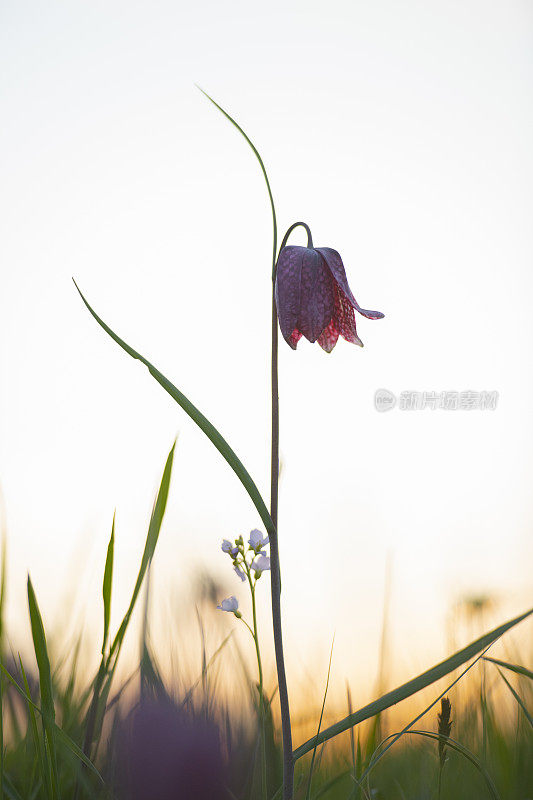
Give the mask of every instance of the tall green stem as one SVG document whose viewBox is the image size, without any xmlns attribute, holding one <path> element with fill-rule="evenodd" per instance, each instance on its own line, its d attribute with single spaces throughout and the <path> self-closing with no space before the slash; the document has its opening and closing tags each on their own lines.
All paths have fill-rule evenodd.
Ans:
<svg viewBox="0 0 533 800">
<path fill-rule="evenodd" d="M 272 413 L 271 434 L 271 502 L 270 513 L 273 523 L 273 532 L 269 535 L 271 567 L 271 598 L 274 638 L 281 712 L 283 747 L 283 800 L 291 800 L 293 792 L 294 762 L 292 752 L 292 737 L 288 693 L 283 651 L 281 620 L 281 584 L 277 529 L 278 505 L 279 453 L 279 407 L 278 384 L 278 326 L 275 296 L 275 262 L 273 272 L 272 303 L 272 344 L 271 377 Z"/>
<path fill-rule="evenodd" d="M 283 743 L 283 800 L 290 800 L 293 796 L 294 762 L 292 751 L 292 738 L 289 703 L 284 661 L 281 622 L 281 585 L 277 531 L 278 527 L 279 448 L 279 399 L 278 376 L 278 324 L 275 291 L 275 285 L 277 261 L 276 256 L 276 239 L 277 229 L 274 223 L 274 256 L 272 278 L 272 339 L 271 362 L 271 401 L 272 405 L 271 438 L 271 497 L 270 514 L 275 531 L 270 534 L 271 582 L 271 594 L 274 635 L 281 712 Z M 298 226 L 305 227 L 308 235 L 308 246 L 312 247 L 311 233 L 306 223 L 296 222 L 289 228 L 283 239 L 280 253 L 285 245 L 292 230 Z"/>
<path fill-rule="evenodd" d="M 251 593 L 253 621 L 253 632 L 245 620 L 241 618 L 252 634 L 254 640 L 258 667 L 259 685 L 259 708 L 261 739 L 261 770 L 262 792 L 263 800 L 267 798 L 266 746 L 265 733 L 265 712 L 263 688 L 263 673 L 258 633 L 256 609 L 255 586 L 248 563 L 244 556 L 243 561 Z"/>
<path fill-rule="evenodd" d="M 271 448 L 271 506 L 270 515 L 273 526 L 268 528 L 270 543 L 271 573 L 271 587 L 273 630 L 281 712 L 283 747 L 283 800 L 292 800 L 293 790 L 294 761 L 292 753 L 292 737 L 287 685 L 284 662 L 282 637 L 280 596 L 281 588 L 277 528 L 279 457 L 279 412 L 277 350 L 277 318 L 274 287 L 277 253 L 277 222 L 273 197 L 265 166 L 256 147 L 238 123 L 202 89 L 198 87 L 202 92 L 234 126 L 244 138 L 252 150 L 258 161 L 264 177 L 269 197 L 272 215 L 273 229 L 272 274 L 273 278 L 272 297 L 272 354 L 271 377 L 272 403 Z"/>
</svg>

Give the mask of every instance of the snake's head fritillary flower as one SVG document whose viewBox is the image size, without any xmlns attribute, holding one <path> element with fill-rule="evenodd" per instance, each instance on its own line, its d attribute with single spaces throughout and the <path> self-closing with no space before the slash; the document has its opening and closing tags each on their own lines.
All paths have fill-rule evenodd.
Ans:
<svg viewBox="0 0 533 800">
<path fill-rule="evenodd" d="M 339 253 L 331 248 L 319 248 L 295 246 L 284 246 L 281 251 L 277 264 L 275 286 L 275 297 L 279 322 L 282 334 L 287 343 L 295 350 L 302 334 L 312 343 L 316 341 L 328 353 L 332 351 L 340 335 L 349 342 L 363 346 L 356 330 L 354 309 L 369 319 L 378 319 L 384 316 L 381 312 L 366 310 L 360 307 L 353 295 L 348 284 L 344 267 Z"/>
<path fill-rule="evenodd" d="M 248 541 L 249 547 L 259 553 L 262 547 L 269 543 L 269 539 L 268 535 L 263 538 L 262 532 L 257 529 L 255 529 L 250 532 L 250 536 Z"/>
</svg>

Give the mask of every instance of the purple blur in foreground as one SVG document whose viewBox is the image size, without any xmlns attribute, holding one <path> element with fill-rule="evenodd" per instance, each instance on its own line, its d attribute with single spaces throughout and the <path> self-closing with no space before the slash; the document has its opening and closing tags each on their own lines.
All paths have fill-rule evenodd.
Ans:
<svg viewBox="0 0 533 800">
<path fill-rule="evenodd" d="M 311 342 L 317 342 L 328 353 L 332 351 L 340 335 L 349 342 L 363 346 L 356 330 L 354 309 L 369 319 L 378 319 L 384 316 L 381 312 L 362 309 L 356 301 L 349 287 L 340 254 L 331 248 L 309 248 L 298 246 L 286 246 L 281 251 L 277 265 L 275 288 L 276 307 L 282 336 L 294 350 L 302 334 Z"/>
<path fill-rule="evenodd" d="M 122 730 L 118 747 L 118 797 L 122 800 L 217 800 L 227 800 L 228 795 L 225 789 L 225 771 L 221 753 L 218 729 L 214 723 L 192 718 L 168 702 L 164 703 L 146 703 L 133 712 Z"/>
</svg>

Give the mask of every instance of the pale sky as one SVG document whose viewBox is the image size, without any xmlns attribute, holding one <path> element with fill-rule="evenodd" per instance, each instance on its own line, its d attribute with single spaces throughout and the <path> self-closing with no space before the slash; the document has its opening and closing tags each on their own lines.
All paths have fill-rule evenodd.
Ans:
<svg viewBox="0 0 533 800">
<path fill-rule="evenodd" d="M 258 164 L 242 138 L 193 85 L 198 83 L 237 119 L 261 151 L 271 180 L 281 234 L 300 218 L 310 224 L 316 246 L 334 247 L 341 253 L 352 290 L 363 307 L 384 311 L 384 321 L 357 320 L 363 351 L 341 340 L 330 356 L 302 339 L 295 353 L 280 341 L 281 447 L 283 462 L 279 526 L 286 642 L 293 682 L 312 660 L 324 675 L 332 636 L 336 632 L 336 680 L 374 680 L 388 552 L 392 563 L 391 646 L 398 676 L 406 678 L 446 655 L 445 621 L 451 604 L 464 594 L 493 593 L 501 600 L 494 623 L 531 605 L 533 431 L 531 341 L 533 174 L 533 12 L 529 2 L 458 1 L 432 2 L 174 2 L 3 2 L 0 14 L 0 205 L 0 477 L 8 527 L 10 638 L 27 637 L 26 574 L 30 570 L 48 629 L 84 617 L 90 634 L 101 635 L 100 585 L 113 510 L 117 509 L 115 622 L 119 621 L 136 575 L 153 498 L 171 442 L 179 434 L 168 512 L 154 563 L 154 614 L 185 601 L 195 570 L 209 569 L 246 604 L 245 594 L 219 549 L 220 542 L 261 525 L 254 508 L 223 459 L 142 367 L 123 353 L 88 316 L 70 280 L 73 275 L 99 315 L 195 402 L 227 438 L 267 497 L 269 477 L 269 372 L 271 223 L 268 199 Z M 379 387 L 394 391 L 498 391 L 495 411 L 375 411 L 372 397 Z M 263 590 L 265 647 L 270 641 L 267 586 Z M 300 230 L 291 243 L 306 243 Z"/>
</svg>

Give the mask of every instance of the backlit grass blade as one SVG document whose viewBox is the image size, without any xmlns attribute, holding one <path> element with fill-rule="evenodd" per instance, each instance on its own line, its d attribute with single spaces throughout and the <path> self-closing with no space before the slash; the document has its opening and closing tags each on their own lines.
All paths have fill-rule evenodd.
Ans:
<svg viewBox="0 0 533 800">
<path fill-rule="evenodd" d="M 311 793 L 312 780 L 313 776 L 313 771 L 315 763 L 316 753 L 318 741 L 318 737 L 320 733 L 329 685 L 332 660 L 334 641 L 334 636 L 333 638 L 330 653 L 326 682 L 321 711 L 318 724 L 317 733 L 315 739 L 315 744 L 313 752 L 309 771 L 306 794 L 306 800 L 309 800 Z"/>
<path fill-rule="evenodd" d="M 102 657 L 99 669 L 93 684 L 91 704 L 87 713 L 85 731 L 83 743 L 83 752 L 90 757 L 95 727 L 98 716 L 101 689 L 107 673 L 106 664 L 106 649 L 109 631 L 114 551 L 115 521 L 115 512 L 113 517 L 111 534 L 107 550 L 102 590 L 104 617 L 104 626 L 102 646 L 101 651 Z M 77 785 L 75 797 L 79 794 Z"/>
<path fill-rule="evenodd" d="M 94 765 L 86 756 L 79 747 L 66 732 L 61 729 L 53 720 L 49 719 L 47 721 L 53 728 L 58 741 L 62 743 L 99 778 L 102 784 L 104 783 L 103 779 L 99 772 Z M 26 702 L 30 706 L 41 715 L 44 720 L 45 714 L 44 709 L 39 707 L 23 689 L 21 688 L 16 680 L 5 667 L 4 665 L 0 663 L 0 669 L 15 689 Z"/>
<path fill-rule="evenodd" d="M 115 523 L 115 513 L 113 518 L 111 535 L 107 550 L 102 590 L 104 611 L 104 625 L 102 649 L 102 654 L 104 656 L 108 638 L 110 618 L 111 604 L 112 579 L 113 573 L 114 549 Z"/>
<path fill-rule="evenodd" d="M 208 670 L 215 661 L 229 640 L 233 635 L 235 631 L 231 631 L 225 638 L 212 655 L 204 668 Z M 180 704 L 181 708 L 185 708 L 189 702 L 195 690 L 200 683 L 204 673 L 202 669 L 202 673 L 190 687 Z"/>
<path fill-rule="evenodd" d="M 44 628 L 30 576 L 28 576 L 27 583 L 28 600 L 33 642 L 39 672 L 40 690 L 43 712 L 51 721 L 55 721 L 55 709 L 53 699 L 53 694 L 50 663 L 48 653 Z"/>
<path fill-rule="evenodd" d="M 239 124 L 212 98 L 200 87 L 196 86 L 204 95 L 228 120 L 241 134 L 249 145 L 258 161 L 265 180 L 269 197 L 271 208 L 273 224 L 273 266 L 276 261 L 277 239 L 277 222 L 274 202 L 269 180 L 263 161 L 257 149 L 251 140 Z"/>
<path fill-rule="evenodd" d="M 3 776 L 3 789 L 6 797 L 10 800 L 23 800 L 21 796 L 17 791 L 12 783 L 7 776 Z"/>
<path fill-rule="evenodd" d="M 446 696 L 450 693 L 451 689 L 477 664 L 491 645 L 489 644 L 487 648 L 470 663 L 430 704 L 413 719 L 399 732 L 388 737 L 377 746 L 371 756 L 369 764 L 360 777 L 361 784 L 370 772 L 399 739 L 401 738 L 412 729 L 414 725 L 418 722 Z M 383 749 L 384 742 L 388 742 L 384 748 Z"/>
<path fill-rule="evenodd" d="M 387 693 L 378 699 L 321 732 L 318 737 L 313 737 L 296 749 L 292 755 L 295 761 L 311 751 L 316 744 L 332 738 L 365 720 L 398 703 L 437 681 L 462 665 L 478 654 L 507 631 L 528 617 L 533 613 L 533 608 L 523 614 L 501 625 L 478 639 L 437 665 L 392 691 Z"/>
<path fill-rule="evenodd" d="M 148 567 L 152 560 L 157 543 L 167 503 L 176 441 L 174 443 L 167 458 L 158 494 L 153 507 L 144 549 L 136 582 L 129 606 L 111 646 L 109 659 L 113 656 L 120 648 Z"/>
<path fill-rule="evenodd" d="M 114 674 L 122 645 L 146 572 L 154 555 L 167 503 L 176 441 L 174 443 L 167 457 L 161 482 L 152 512 L 140 567 L 130 603 L 128 608 L 111 646 L 109 654 L 105 653 L 109 630 L 114 544 L 115 514 L 113 518 L 112 530 L 107 552 L 103 584 L 104 620 L 104 632 L 101 663 L 93 685 L 93 694 L 87 715 L 83 747 L 83 751 L 87 756 L 91 756 L 91 749 L 94 741 L 98 741 L 103 724 L 108 699 Z"/>
<path fill-rule="evenodd" d="M 93 695 L 88 713 L 83 748 L 85 754 L 90 755 L 91 746 L 94 741 L 98 741 L 103 722 L 111 685 L 126 632 L 147 570 L 153 557 L 165 511 L 169 491 L 173 460 L 176 443 L 175 441 L 167 458 L 161 482 L 152 512 L 145 544 L 138 575 L 129 606 L 113 641 L 108 655 L 103 654 L 99 670 L 94 682 Z M 112 560 L 110 555 L 111 541 L 110 541 L 106 563 L 106 571 L 111 572 L 109 565 Z M 111 540 L 114 540 L 114 522 Z M 104 595 L 106 591 L 105 585 L 106 581 L 104 576 Z M 106 602 L 104 597 L 104 607 Z"/>
<path fill-rule="evenodd" d="M 45 741 L 48 746 L 48 753 L 45 746 L 45 758 L 49 755 L 53 797 L 58 797 L 57 778 L 57 764 L 55 722 L 55 709 L 53 697 L 53 690 L 50 665 L 43 623 L 30 577 L 28 574 L 27 587 L 28 601 L 33 643 L 38 669 L 41 701 L 43 712 L 43 725 L 45 732 Z"/>
<path fill-rule="evenodd" d="M 206 435 L 233 470 L 249 495 L 269 533 L 273 531 L 273 524 L 268 510 L 256 485 L 240 460 L 227 442 L 207 418 L 189 401 L 187 397 L 147 360 L 124 341 L 99 317 L 89 304 L 74 281 L 82 300 L 93 317 L 112 339 L 127 353 L 133 358 L 142 362 L 154 378 L 181 407 Z"/>
<path fill-rule="evenodd" d="M 533 717 L 528 710 L 525 705 L 522 699 L 500 669 L 498 669 L 499 674 L 505 682 L 517 702 L 521 708 L 526 718 L 531 726 L 533 727 Z"/>
<path fill-rule="evenodd" d="M 446 737 L 446 747 L 454 750 L 459 753 L 471 763 L 485 780 L 491 796 L 495 800 L 501 800 L 501 796 L 498 791 L 490 775 L 484 767 L 480 760 L 467 748 L 459 742 L 449 737 Z M 424 731 L 415 730 L 407 732 L 410 734 L 424 737 L 439 741 L 441 737 L 439 734 L 431 731 Z M 398 734 L 391 734 L 387 739 L 395 736 Z"/>
<path fill-rule="evenodd" d="M 533 680 L 533 672 L 522 666 L 513 664 L 506 662 L 488 656 L 483 658 L 486 661 L 491 662 L 497 665 Z"/>
<path fill-rule="evenodd" d="M 39 735 L 35 711 L 32 704 L 28 704 L 28 711 L 32 736 L 40 770 L 42 783 L 47 789 L 48 796 L 51 796 L 51 788 L 49 785 L 49 777 L 47 773 L 46 768 L 41 741 Z M 29 698 L 30 690 L 26 674 L 20 654 L 19 655 L 19 661 L 25 690 Z"/>
</svg>

